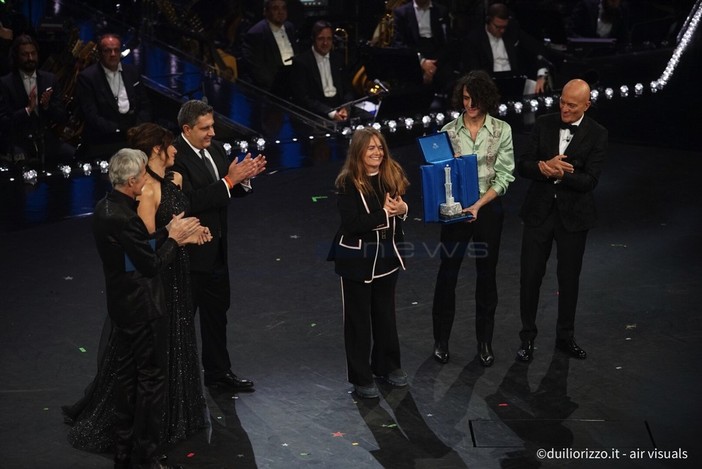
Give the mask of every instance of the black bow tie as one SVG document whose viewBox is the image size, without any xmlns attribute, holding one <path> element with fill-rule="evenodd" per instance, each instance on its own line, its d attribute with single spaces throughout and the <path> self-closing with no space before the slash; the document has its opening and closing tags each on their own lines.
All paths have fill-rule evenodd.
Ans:
<svg viewBox="0 0 702 469">
<path fill-rule="evenodd" d="M 562 122 L 561 121 L 560 128 L 565 130 L 569 130 L 571 134 L 574 134 L 578 128 L 578 126 L 577 125 L 569 124 Z"/>
</svg>

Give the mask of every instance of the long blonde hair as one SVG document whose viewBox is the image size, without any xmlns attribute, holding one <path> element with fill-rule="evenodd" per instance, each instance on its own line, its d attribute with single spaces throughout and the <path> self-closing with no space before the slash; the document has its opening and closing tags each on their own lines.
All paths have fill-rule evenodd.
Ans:
<svg viewBox="0 0 702 469">
<path fill-rule="evenodd" d="M 345 162 L 335 181 L 335 186 L 342 191 L 346 189 L 346 184 L 350 179 L 358 191 L 366 195 L 372 193 L 373 189 L 363 163 L 363 158 L 373 136 L 377 137 L 383 148 L 383 158 L 379 170 L 381 184 L 391 196 L 404 195 L 409 184 L 408 180 L 402 167 L 392 157 L 384 137 L 380 131 L 370 127 L 356 130 L 351 139 Z"/>
</svg>

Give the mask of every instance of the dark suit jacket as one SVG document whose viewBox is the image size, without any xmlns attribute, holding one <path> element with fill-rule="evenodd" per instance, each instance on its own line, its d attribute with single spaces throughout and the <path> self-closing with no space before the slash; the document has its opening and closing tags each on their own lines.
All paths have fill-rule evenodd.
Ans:
<svg viewBox="0 0 702 469">
<path fill-rule="evenodd" d="M 7 134 L 15 145 L 31 140 L 30 135 L 37 137 L 44 134 L 51 124 L 65 123 L 69 116 L 60 98 L 61 92 L 57 86 L 55 74 L 37 69 L 37 99 L 41 98 L 43 91 L 50 87 L 54 90 L 47 109 L 38 104 L 36 108 L 37 113 L 27 114 L 25 108 L 28 103 L 28 96 L 19 72 L 15 71 L 0 78 L 0 89 L 6 111 L 0 120 L 1 130 Z"/>
<path fill-rule="evenodd" d="M 227 265 L 227 216 L 230 193 L 232 197 L 240 197 L 248 194 L 239 183 L 230 191 L 222 180 L 212 181 L 212 177 L 200 156 L 195 153 L 181 134 L 173 142 L 177 152 L 173 170 L 180 173 L 183 179 L 183 191 L 190 200 L 190 209 L 188 215 L 197 217 L 202 225 L 208 227 L 213 237 L 213 241 L 200 245 L 188 245 L 190 260 L 191 271 L 202 272 L 212 272 L 216 266 Z M 211 145 L 207 149 L 216 165 L 220 177 L 226 175 L 230 164 L 222 143 L 213 140 Z"/>
<path fill-rule="evenodd" d="M 144 122 L 152 121 L 152 110 L 139 71 L 136 66 L 129 64 L 122 64 L 122 77 L 130 104 L 130 111 L 124 115 L 119 113 L 117 102 L 111 90 L 101 63 L 95 63 L 86 68 L 78 75 L 75 95 L 85 122 L 82 138 L 85 143 L 106 143 L 112 141 L 122 141 L 126 138 L 125 133 L 129 128 Z"/>
<path fill-rule="evenodd" d="M 567 30 L 569 35 L 575 37 L 582 37 L 597 38 L 597 22 L 599 14 L 599 10 L 600 0 L 580 0 L 574 7 L 570 16 L 567 21 Z M 629 20 L 629 12 L 628 5 L 622 1 L 619 11 L 619 14 L 614 17 L 612 23 L 612 28 L 608 37 L 617 39 L 625 44 L 629 42 L 630 27 Z"/>
<path fill-rule="evenodd" d="M 325 98 L 322 86 L 321 75 L 311 48 L 294 57 L 290 80 L 292 89 L 292 95 L 294 102 L 300 106 L 325 117 L 337 106 L 353 99 L 345 74 L 343 58 L 333 50 L 330 54 L 330 65 L 333 81 L 337 91 L 336 96 L 332 98 Z"/>
<path fill-rule="evenodd" d="M 538 161 L 550 159 L 559 153 L 559 136 L 560 116 L 558 112 L 539 117 L 536 121 L 527 149 L 517 164 L 518 174 L 532 181 L 519 215 L 528 226 L 539 226 L 547 217 L 555 202 L 564 226 L 569 231 L 580 231 L 589 229 L 595 225 L 597 217 L 593 191 L 597 184 L 606 155 L 608 143 L 608 131 L 602 126 L 585 115 L 564 153 L 568 157 L 566 161 L 572 164 L 575 170 L 572 174 L 566 173 L 560 183 L 554 185 L 554 180 L 544 177 L 538 169 Z"/>
<path fill-rule="evenodd" d="M 399 259 L 400 265 L 404 270 L 404 264 L 402 248 L 404 237 L 402 226 L 403 219 L 399 217 L 389 217 L 382 207 L 381 202 L 372 195 L 368 196 L 360 193 L 349 179 L 346 184 L 345 190 L 339 194 L 338 206 L 341 217 L 341 225 L 335 236 L 327 260 L 335 262 L 335 272 L 342 277 L 356 281 L 369 281 L 373 278 L 379 257 L 395 257 Z M 381 244 L 380 234 L 381 230 L 387 230 L 392 247 L 388 248 Z"/>
<path fill-rule="evenodd" d="M 548 63 L 543 59 L 544 55 L 543 47 L 539 45 L 535 39 L 524 32 L 511 20 L 503 36 L 503 40 L 510 64 L 512 75 L 523 75 L 531 79 L 536 80 L 539 68 L 548 68 Z M 468 34 L 461 46 L 462 52 L 462 71 L 466 73 L 473 70 L 483 70 L 492 76 L 494 68 L 494 59 L 488 36 L 484 26 Z"/>
<path fill-rule="evenodd" d="M 118 325 L 125 326 L 158 318 L 166 313 L 165 298 L 162 281 L 159 274 L 165 265 L 173 261 L 177 251 L 177 243 L 171 238 L 164 239 L 156 253 L 149 244 L 150 236 L 145 225 L 137 213 L 135 200 L 118 191 L 114 190 L 96 204 L 93 219 L 93 232 L 99 254 L 102 261 L 105 278 L 108 313 L 111 319 Z M 136 270 L 129 272 L 125 271 L 125 254 L 130 258 Z M 165 230 L 158 231 L 162 239 L 166 237 Z"/>
<path fill-rule="evenodd" d="M 283 66 L 280 51 L 267 19 L 263 19 L 251 27 L 244 36 L 242 48 L 242 55 L 247 69 L 247 73 L 254 84 L 267 90 L 271 90 L 277 74 Z M 297 52 L 294 25 L 287 21 L 284 25 L 286 34 L 291 43 L 294 52 Z"/>
<path fill-rule="evenodd" d="M 404 47 L 420 51 L 420 39 L 417 19 L 414 9 L 414 3 L 411 1 L 394 9 L 393 14 L 393 20 L 394 32 L 393 45 L 396 47 Z M 431 28 L 435 51 L 424 58 L 443 60 L 450 57 L 450 48 L 448 47 L 450 39 L 450 21 L 448 9 L 444 6 L 433 1 L 430 11 Z"/>
</svg>

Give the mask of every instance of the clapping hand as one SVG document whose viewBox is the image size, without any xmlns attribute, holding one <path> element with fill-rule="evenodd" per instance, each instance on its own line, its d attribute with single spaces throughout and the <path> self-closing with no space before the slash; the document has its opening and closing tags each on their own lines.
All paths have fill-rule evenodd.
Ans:
<svg viewBox="0 0 702 469">
<path fill-rule="evenodd" d="M 199 220 L 194 217 L 184 217 L 184 212 L 179 213 L 181 214 L 175 215 L 165 228 L 167 228 L 169 237 L 174 239 L 180 246 L 187 244 L 192 236 L 197 234 L 201 227 Z"/>
<path fill-rule="evenodd" d="M 541 173 L 546 177 L 551 178 L 562 179 L 565 173 L 573 173 L 574 169 L 573 165 L 565 161 L 566 155 L 555 155 L 552 159 L 545 161 L 538 161 L 538 167 Z"/>
<path fill-rule="evenodd" d="M 391 197 L 389 193 L 386 193 L 385 202 L 383 208 L 387 211 L 389 216 L 400 216 L 406 214 L 408 210 L 408 206 L 403 200 L 401 196 Z"/>
<path fill-rule="evenodd" d="M 241 182 L 256 176 L 265 170 L 267 161 L 264 155 L 260 154 L 256 157 L 252 158 L 250 152 L 241 160 L 235 160 L 230 164 L 227 175 L 234 185 L 241 183 Z"/>
</svg>

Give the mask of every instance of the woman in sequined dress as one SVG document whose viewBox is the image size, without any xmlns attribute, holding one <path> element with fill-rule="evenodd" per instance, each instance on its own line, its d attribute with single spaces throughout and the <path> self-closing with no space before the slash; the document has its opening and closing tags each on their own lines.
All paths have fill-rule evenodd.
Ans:
<svg viewBox="0 0 702 469">
<path fill-rule="evenodd" d="M 190 290 L 189 261 L 186 249 L 179 248 L 177 260 L 168 266 L 162 276 L 165 286 L 167 309 L 170 314 L 168 387 L 161 444 L 169 444 L 186 438 L 207 425 L 207 410 L 201 384 L 192 302 Z M 167 170 L 173 164 L 176 151 L 171 144 L 174 138 L 171 132 L 153 123 L 146 123 L 128 130 L 128 142 L 131 147 L 144 151 L 149 157 L 147 172 L 149 176 L 139 200 L 138 212 L 150 232 L 154 232 L 168 224 L 172 216 L 188 210 L 188 201 L 180 190 L 181 178 L 179 174 Z M 66 422 L 72 425 L 68 435 L 69 442 L 76 448 L 98 452 L 111 452 L 114 439 L 113 432 L 115 421 L 115 374 L 117 361 L 110 338 L 111 325 L 108 319 L 104 328 L 100 348 L 97 376 L 87 389 L 84 397 L 75 405 L 63 408 Z M 197 242 L 207 242 L 211 237 L 205 227 Z"/>
</svg>

